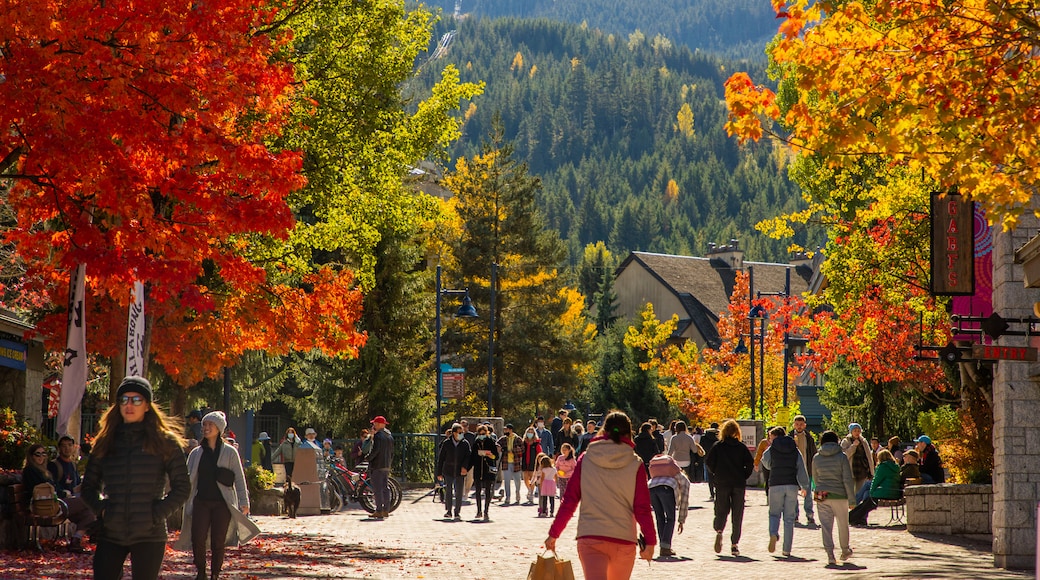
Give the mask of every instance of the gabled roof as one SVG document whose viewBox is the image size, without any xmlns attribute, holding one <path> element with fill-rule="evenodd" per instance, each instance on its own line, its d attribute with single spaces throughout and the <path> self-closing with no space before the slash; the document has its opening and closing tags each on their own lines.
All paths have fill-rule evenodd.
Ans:
<svg viewBox="0 0 1040 580">
<path fill-rule="evenodd" d="M 727 311 L 730 297 L 734 289 L 737 271 L 722 260 L 703 257 L 682 256 L 641 252 L 632 252 L 617 269 L 618 274 L 633 262 L 637 262 L 680 299 L 687 312 L 687 317 L 699 332 L 709 346 L 717 347 L 720 342 L 717 329 L 720 314 Z M 806 292 L 812 271 L 808 266 L 746 261 L 742 265 L 754 268 L 754 292 L 784 292 L 786 270 L 791 269 L 791 295 L 799 295 Z"/>
</svg>

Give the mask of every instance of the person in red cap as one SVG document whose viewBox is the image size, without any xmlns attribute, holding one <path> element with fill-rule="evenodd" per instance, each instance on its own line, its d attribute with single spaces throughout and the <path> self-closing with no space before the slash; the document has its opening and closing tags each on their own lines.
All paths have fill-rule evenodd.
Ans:
<svg viewBox="0 0 1040 580">
<path fill-rule="evenodd" d="M 393 451 L 393 438 L 389 431 L 386 427 L 388 423 L 386 418 L 381 415 L 371 419 L 372 431 L 372 446 L 367 458 L 368 463 L 369 481 L 374 491 L 376 510 L 371 516 L 376 519 L 382 519 L 389 516 L 388 506 L 390 497 L 388 481 L 392 465 Z"/>
</svg>

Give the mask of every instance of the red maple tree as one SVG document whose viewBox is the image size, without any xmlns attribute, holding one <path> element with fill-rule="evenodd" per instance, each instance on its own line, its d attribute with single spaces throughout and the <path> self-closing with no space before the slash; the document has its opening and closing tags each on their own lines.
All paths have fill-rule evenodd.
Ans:
<svg viewBox="0 0 1040 580">
<path fill-rule="evenodd" d="M 355 352 L 366 338 L 354 329 L 362 303 L 349 271 L 322 270 L 316 274 L 298 275 L 271 241 L 285 238 L 294 221 L 285 197 L 303 184 L 300 152 L 273 150 L 265 144 L 280 132 L 289 112 L 294 70 L 272 57 L 287 39 L 276 24 L 278 5 L 256 0 L 208 0 L 204 2 L 99 3 L 85 0 L 5 3 L 0 10 L 0 165 L 0 178 L 10 184 L 6 200 L 17 222 L 3 236 L 24 264 L 25 274 L 14 291 L 28 304 L 37 295 L 51 306 L 40 312 L 37 329 L 52 348 L 64 343 L 69 272 L 79 263 L 87 263 L 88 349 L 113 357 L 121 351 L 132 281 L 146 281 L 153 358 L 182 385 L 190 385 L 253 348 L 273 352 L 317 348 L 333 353 Z"/>
</svg>

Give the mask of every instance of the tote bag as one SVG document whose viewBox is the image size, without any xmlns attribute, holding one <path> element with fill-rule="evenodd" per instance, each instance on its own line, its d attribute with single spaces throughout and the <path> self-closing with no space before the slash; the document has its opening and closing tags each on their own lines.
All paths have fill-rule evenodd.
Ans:
<svg viewBox="0 0 1040 580">
<path fill-rule="evenodd" d="M 575 580 L 573 569 L 570 561 L 559 559 L 555 552 L 551 552 L 552 557 L 545 557 L 544 554 L 538 556 L 537 560 L 531 564 L 527 580 Z"/>
</svg>

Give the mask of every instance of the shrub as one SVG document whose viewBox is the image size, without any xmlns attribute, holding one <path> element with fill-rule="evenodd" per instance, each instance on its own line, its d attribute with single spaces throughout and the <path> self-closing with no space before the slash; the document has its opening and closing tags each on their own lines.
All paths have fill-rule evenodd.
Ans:
<svg viewBox="0 0 1040 580">
<path fill-rule="evenodd" d="M 933 411 L 919 413 L 918 421 L 923 433 L 930 436 L 942 459 L 944 467 L 948 469 L 952 483 L 991 483 L 993 466 L 992 421 L 987 409 L 978 404 L 968 410 L 950 407 L 941 407 Z"/>
<path fill-rule="evenodd" d="M 261 491 L 273 488 L 275 481 L 275 474 L 267 470 L 260 466 L 254 465 L 247 468 L 245 472 L 245 477 L 249 493 L 251 497 L 255 496 Z"/>
<path fill-rule="evenodd" d="M 26 451 L 33 443 L 40 442 L 46 444 L 37 428 L 24 419 L 19 419 L 14 411 L 9 408 L 1 408 L 0 413 L 0 469 L 21 469 L 24 464 Z"/>
</svg>

